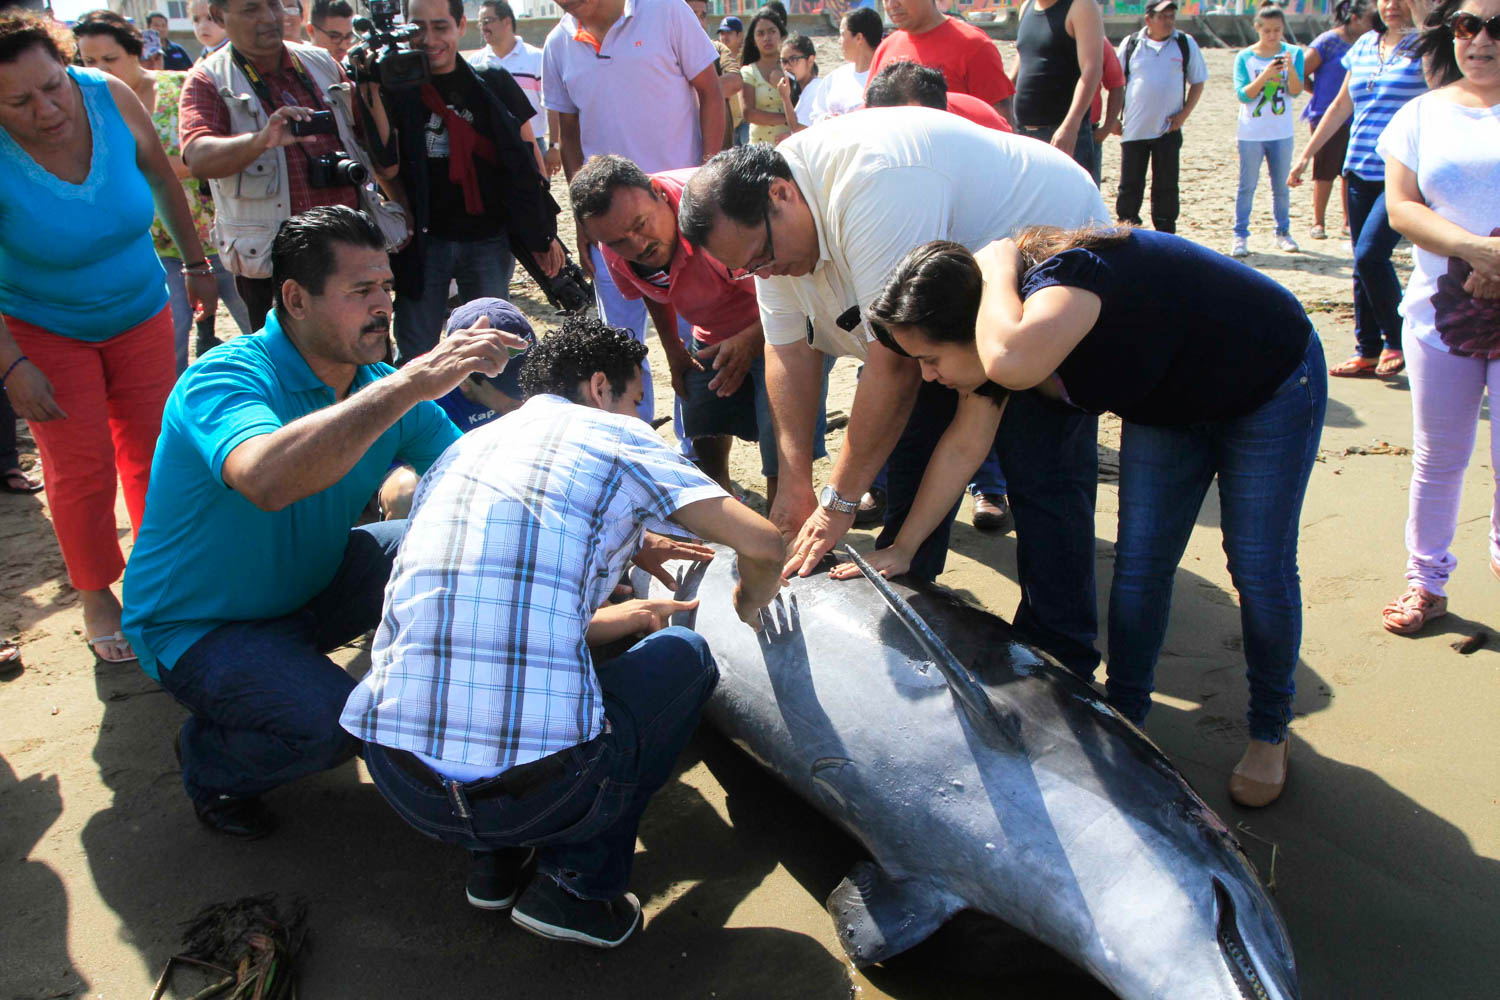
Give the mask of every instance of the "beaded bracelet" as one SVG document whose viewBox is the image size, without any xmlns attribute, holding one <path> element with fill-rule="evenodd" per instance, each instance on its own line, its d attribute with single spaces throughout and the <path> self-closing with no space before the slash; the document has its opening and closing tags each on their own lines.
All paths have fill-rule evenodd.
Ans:
<svg viewBox="0 0 1500 1000">
<path fill-rule="evenodd" d="M 21 355 L 7 368 L 3 376 L 0 376 L 0 389 L 4 388 L 5 383 L 16 367 L 24 361 L 30 360 L 27 356 Z"/>
</svg>

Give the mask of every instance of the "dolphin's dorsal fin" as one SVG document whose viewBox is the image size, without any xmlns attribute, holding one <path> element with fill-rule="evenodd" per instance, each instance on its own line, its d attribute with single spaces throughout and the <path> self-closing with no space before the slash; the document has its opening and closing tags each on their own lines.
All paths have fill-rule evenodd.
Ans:
<svg viewBox="0 0 1500 1000">
<path fill-rule="evenodd" d="M 1000 711 L 991 700 L 984 686 L 973 673 L 958 660 L 917 611 L 876 571 L 849 545 L 844 550 L 937 666 L 961 708 L 980 735 L 996 737 L 1020 749 L 1019 722 L 1012 713 Z"/>
<path fill-rule="evenodd" d="M 835 888 L 826 905 L 846 954 L 858 967 L 879 963 L 923 941 L 964 906 L 963 901 L 921 878 L 897 879 L 871 862 L 863 861 L 856 864 L 847 877 Z"/>
</svg>

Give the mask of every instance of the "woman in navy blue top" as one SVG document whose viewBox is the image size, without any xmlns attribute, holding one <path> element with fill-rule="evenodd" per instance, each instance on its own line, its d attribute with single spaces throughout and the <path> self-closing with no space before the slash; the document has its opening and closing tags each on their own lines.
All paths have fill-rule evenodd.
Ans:
<svg viewBox="0 0 1500 1000">
<path fill-rule="evenodd" d="M 1301 628 L 1300 586 L 1296 566 L 1298 522 L 1327 407 L 1322 345 L 1298 300 L 1280 285 L 1252 269 L 1174 235 L 1125 229 L 1068 231 L 1039 226 L 973 255 L 957 244 L 936 241 L 913 250 L 898 266 L 868 314 L 882 343 L 919 361 L 924 376 L 960 391 L 959 411 L 938 446 L 908 518 L 891 547 L 872 554 L 871 562 L 889 574 L 903 573 L 911 554 L 957 499 L 994 439 L 1009 391 L 1035 390 L 1081 410 L 1115 412 L 1123 418 L 1118 537 L 1109 611 L 1108 695 L 1113 706 L 1138 725 L 1149 711 L 1154 669 L 1165 636 L 1174 574 L 1210 482 L 1218 476 L 1224 546 L 1240 604 L 1250 688 L 1250 744 L 1230 780 L 1230 794 L 1244 806 L 1274 802 L 1285 780 L 1287 736 Z"/>
</svg>

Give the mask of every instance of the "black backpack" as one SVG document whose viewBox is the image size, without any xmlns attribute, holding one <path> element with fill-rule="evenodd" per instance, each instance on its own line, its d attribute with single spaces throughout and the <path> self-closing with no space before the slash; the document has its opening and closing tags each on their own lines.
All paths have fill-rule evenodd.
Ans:
<svg viewBox="0 0 1500 1000">
<path fill-rule="evenodd" d="M 1186 104 L 1188 86 L 1187 77 L 1190 61 L 1190 44 L 1187 35 L 1180 30 L 1174 32 L 1174 38 L 1178 45 L 1182 60 L 1183 84 L 1183 103 Z M 1146 31 L 1143 27 L 1140 32 L 1134 33 L 1127 39 L 1122 62 L 1122 67 L 1127 88 L 1129 79 L 1131 59 Z"/>
</svg>

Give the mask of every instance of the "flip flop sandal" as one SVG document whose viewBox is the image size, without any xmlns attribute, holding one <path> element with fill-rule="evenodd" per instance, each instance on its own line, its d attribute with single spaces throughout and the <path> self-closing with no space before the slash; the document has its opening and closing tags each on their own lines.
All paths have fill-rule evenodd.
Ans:
<svg viewBox="0 0 1500 1000">
<path fill-rule="evenodd" d="M 1374 368 L 1376 376 L 1392 376 L 1398 374 L 1404 370 L 1404 353 L 1399 350 L 1385 350 L 1380 354 L 1378 365 Z"/>
<path fill-rule="evenodd" d="M 1399 598 L 1386 605 L 1382 612 L 1383 623 L 1386 630 L 1396 634 L 1407 635 L 1419 631 L 1427 623 L 1447 614 L 1447 597 L 1434 595 L 1419 586 L 1413 586 Z"/>
<path fill-rule="evenodd" d="M 1310 238 L 1317 240 L 1327 240 L 1327 235 L 1325 227 L 1321 226 L 1313 226 L 1310 231 Z"/>
<path fill-rule="evenodd" d="M 105 656 L 99 649 L 99 644 L 110 643 L 116 643 L 128 646 L 128 641 L 122 632 L 118 631 L 112 634 L 87 639 L 86 643 L 99 661 L 111 664 L 124 664 L 138 661 L 138 657 L 132 652 L 129 656 L 118 658 Z"/>
<path fill-rule="evenodd" d="M 19 468 L 14 468 L 5 472 L 0 478 L 0 492 L 18 495 L 28 495 L 37 493 L 44 489 L 44 483 L 34 480 Z"/>
<path fill-rule="evenodd" d="M 1379 364 L 1377 359 L 1363 357 L 1359 355 L 1354 355 L 1329 369 L 1329 375 L 1337 377 L 1365 377 L 1375 375 Z"/>
</svg>

